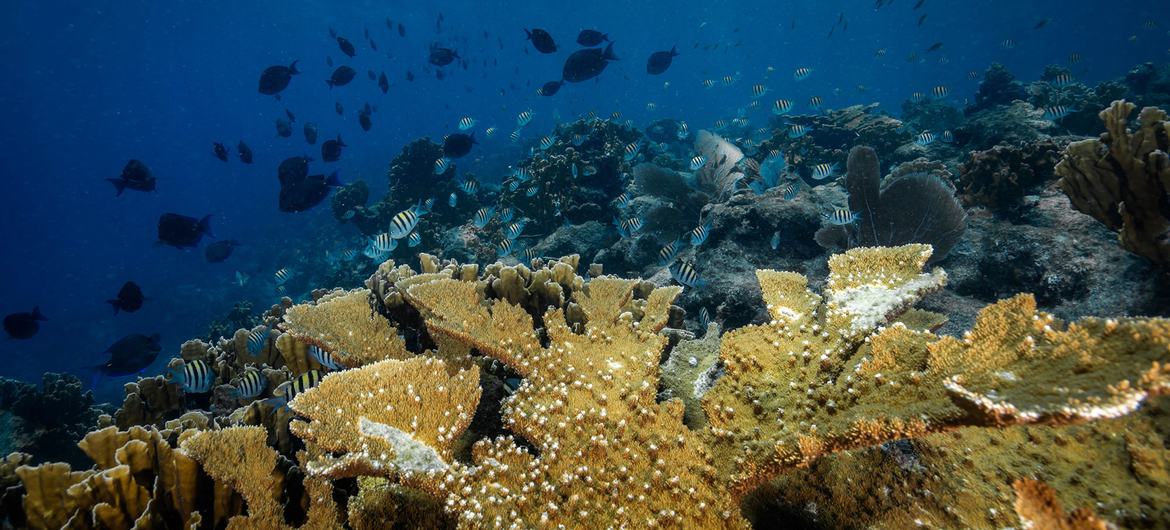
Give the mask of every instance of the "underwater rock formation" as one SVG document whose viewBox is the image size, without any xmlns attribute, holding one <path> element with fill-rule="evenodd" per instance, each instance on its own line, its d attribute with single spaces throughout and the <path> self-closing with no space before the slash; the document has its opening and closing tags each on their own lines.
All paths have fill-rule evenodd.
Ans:
<svg viewBox="0 0 1170 530">
<path fill-rule="evenodd" d="M 94 406 L 92 391 L 85 390 L 82 381 L 70 374 L 44 373 L 40 386 L 0 377 L 0 407 L 5 415 L 11 414 L 13 418 L 2 435 L 7 439 L 3 445 L 11 451 L 32 452 L 38 461 L 63 461 L 76 465 L 84 460 L 84 455 L 77 449 L 75 442 L 96 426 L 98 417 L 103 412 Z"/>
<path fill-rule="evenodd" d="M 1119 234 L 1119 240 L 1122 247 L 1163 267 L 1170 267 L 1170 172 L 1170 164 L 1167 113 L 1157 108 L 1146 106 L 1139 115 L 1140 127 L 1131 133 L 1127 128 L 1128 117 L 1137 106 L 1120 99 L 1099 114 L 1107 129 L 1098 140 L 1086 140 L 1069 144 L 1054 172 L 1061 177 L 1057 184 L 1066 194 L 1076 209 L 1091 216 Z"/>
<path fill-rule="evenodd" d="M 1026 196 L 1035 194 L 1055 177 L 1054 169 L 1064 145 L 1052 140 L 1042 140 L 1022 145 L 999 145 L 987 150 L 970 152 L 967 159 L 959 168 L 959 197 L 965 206 L 983 206 L 997 215 L 1010 219 L 1019 219 L 1024 213 Z"/>
<path fill-rule="evenodd" d="M 1016 100 L 1027 100 L 1027 93 L 1025 88 L 1002 64 L 994 63 L 983 73 L 983 78 L 975 95 L 975 102 L 964 109 L 965 114 L 970 116 L 980 111 L 989 109 L 999 106 L 1009 105 Z"/>
</svg>

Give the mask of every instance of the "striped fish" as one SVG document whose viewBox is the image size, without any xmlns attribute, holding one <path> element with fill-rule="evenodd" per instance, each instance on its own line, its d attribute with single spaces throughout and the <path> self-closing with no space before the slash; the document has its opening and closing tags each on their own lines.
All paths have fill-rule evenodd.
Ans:
<svg viewBox="0 0 1170 530">
<path fill-rule="evenodd" d="M 274 273 L 274 280 L 277 285 L 282 285 L 290 279 L 293 273 L 286 268 L 282 268 Z"/>
<path fill-rule="evenodd" d="M 458 186 L 459 190 L 469 195 L 474 195 L 478 191 L 479 187 L 478 183 L 475 179 L 471 178 L 467 178 Z"/>
<path fill-rule="evenodd" d="M 416 213 L 420 216 L 425 215 L 433 211 L 434 203 L 435 199 L 433 197 L 429 197 L 421 202 L 415 209 Z"/>
<path fill-rule="evenodd" d="M 801 181 L 797 180 L 788 184 L 781 190 L 783 198 L 790 201 L 795 199 L 798 196 L 801 189 Z"/>
<path fill-rule="evenodd" d="M 509 134 L 509 138 L 510 142 L 514 143 L 518 142 L 521 136 L 521 129 L 515 129 Z"/>
<path fill-rule="evenodd" d="M 953 143 L 954 141 L 953 133 L 949 130 L 944 130 L 939 140 L 945 143 Z"/>
<path fill-rule="evenodd" d="M 310 370 L 291 380 L 286 382 L 281 385 L 284 397 L 286 401 L 291 401 L 298 395 L 316 386 L 320 383 L 322 376 L 320 372 L 316 370 Z"/>
<path fill-rule="evenodd" d="M 711 321 L 710 315 L 708 310 L 705 306 L 700 308 L 698 316 L 698 322 L 701 330 L 705 331 Z"/>
<path fill-rule="evenodd" d="M 358 253 L 355 249 L 346 249 L 341 252 L 341 258 L 347 261 L 351 261 L 357 257 Z"/>
<path fill-rule="evenodd" d="M 282 285 L 278 285 L 277 287 L 276 285 L 275 292 L 279 295 L 284 296 L 287 292 L 287 291 L 286 287 Z"/>
<path fill-rule="evenodd" d="M 622 220 L 615 219 L 615 225 L 617 225 L 619 233 L 623 238 L 632 236 L 641 230 L 645 224 L 641 217 L 635 217 Z"/>
<path fill-rule="evenodd" d="M 485 227 L 491 219 L 495 211 L 493 207 L 484 207 L 476 211 L 472 221 L 475 227 L 481 229 Z"/>
<path fill-rule="evenodd" d="M 556 138 L 550 135 L 546 135 L 539 141 L 539 146 L 542 151 L 551 148 L 556 142 Z"/>
<path fill-rule="evenodd" d="M 539 186 L 534 185 L 527 188 L 525 192 L 526 197 L 532 197 L 539 193 Z"/>
<path fill-rule="evenodd" d="M 1049 83 L 1053 86 L 1059 88 L 1063 88 L 1073 84 L 1074 80 L 1073 80 L 1072 76 L 1067 73 L 1062 72 L 1057 74 Z"/>
<path fill-rule="evenodd" d="M 915 140 L 916 144 L 924 147 L 929 145 L 933 143 L 936 139 L 935 135 L 929 131 L 924 131 L 918 135 Z"/>
<path fill-rule="evenodd" d="M 921 103 L 926 100 L 926 95 L 922 92 L 917 91 L 912 93 L 911 98 L 912 103 Z"/>
<path fill-rule="evenodd" d="M 754 84 L 751 90 L 751 94 L 752 98 L 759 98 L 766 94 L 769 90 L 765 85 L 761 84 Z"/>
<path fill-rule="evenodd" d="M 507 223 L 511 221 L 514 216 L 514 212 L 513 208 L 508 207 L 501 210 L 498 217 L 501 223 Z"/>
<path fill-rule="evenodd" d="M 811 108 L 815 110 L 820 110 L 823 103 L 823 99 L 819 96 L 811 96 L 809 102 Z"/>
<path fill-rule="evenodd" d="M 936 99 L 942 99 L 946 98 L 949 94 L 949 88 L 943 85 L 939 85 L 932 88 L 931 92 L 932 96 Z"/>
<path fill-rule="evenodd" d="M 629 191 L 624 192 L 616 198 L 614 202 L 618 208 L 625 208 L 629 205 L 631 198 Z"/>
<path fill-rule="evenodd" d="M 391 220 L 388 231 L 391 238 L 400 239 L 406 237 L 417 225 L 419 221 L 419 215 L 416 208 L 411 208 L 397 213 Z"/>
<path fill-rule="evenodd" d="M 728 123 L 726 119 L 717 119 L 714 123 L 714 128 L 717 129 L 725 129 L 728 125 Z"/>
<path fill-rule="evenodd" d="M 511 224 L 506 227 L 504 231 L 505 237 L 510 240 L 513 240 L 520 236 L 527 222 L 523 220 Z"/>
<path fill-rule="evenodd" d="M 246 348 L 249 354 L 253 356 L 257 355 L 263 350 L 267 343 L 269 336 L 269 330 L 265 327 L 261 327 L 251 331 L 248 335 Z"/>
<path fill-rule="evenodd" d="M 711 88 L 715 85 L 715 81 L 711 79 L 705 79 L 702 83 L 703 87 L 706 88 L 710 89 Z"/>
<path fill-rule="evenodd" d="M 696 246 L 702 245 L 708 238 L 712 227 L 711 223 L 706 223 L 693 229 L 690 233 L 690 239 L 691 245 Z"/>
<path fill-rule="evenodd" d="M 470 129 L 476 124 L 476 120 L 470 117 L 464 117 L 459 120 L 458 124 L 458 128 L 462 131 Z"/>
<path fill-rule="evenodd" d="M 215 380 L 215 374 L 207 363 L 201 360 L 187 361 L 180 370 L 176 367 L 169 370 L 168 378 L 180 385 L 185 392 L 197 394 L 210 392 Z"/>
<path fill-rule="evenodd" d="M 803 137 L 809 133 L 810 128 L 804 125 L 800 124 L 790 124 L 788 131 L 788 137 L 791 139 L 797 139 Z"/>
<path fill-rule="evenodd" d="M 530 262 L 538 257 L 540 253 L 533 248 L 527 248 L 524 252 L 525 259 Z"/>
<path fill-rule="evenodd" d="M 677 239 L 661 248 L 658 254 L 660 266 L 666 266 L 673 262 L 682 248 L 683 244 L 682 240 Z"/>
<path fill-rule="evenodd" d="M 1055 121 L 1061 119 L 1078 110 L 1061 105 L 1054 106 L 1045 108 L 1043 116 L 1044 120 Z"/>
<path fill-rule="evenodd" d="M 529 124 L 533 118 L 533 112 L 530 110 L 526 110 L 519 113 L 516 120 L 517 127 L 522 128 Z"/>
<path fill-rule="evenodd" d="M 584 143 L 586 139 L 586 136 L 581 134 L 574 134 L 571 139 L 571 143 L 576 147 L 578 147 Z"/>
<path fill-rule="evenodd" d="M 372 242 L 363 250 L 362 254 L 371 259 L 377 261 L 382 261 L 387 257 L 390 251 L 388 250 L 379 250 Z"/>
<path fill-rule="evenodd" d="M 390 233 L 381 233 L 372 238 L 370 242 L 371 247 L 378 253 L 384 253 L 392 251 L 396 248 L 398 244 L 395 238 Z"/>
<path fill-rule="evenodd" d="M 795 70 L 792 78 L 796 81 L 802 81 L 807 79 L 812 74 L 812 69 L 807 67 L 800 67 Z"/>
<path fill-rule="evenodd" d="M 651 112 L 656 110 L 657 109 L 657 105 L 653 102 L 648 102 L 646 105 L 646 110 Z"/>
<path fill-rule="evenodd" d="M 309 352 L 313 359 L 326 368 L 331 371 L 335 371 L 343 369 L 342 365 L 338 363 L 332 354 L 328 351 L 321 348 L 316 345 L 309 345 Z"/>
<path fill-rule="evenodd" d="M 421 244 L 422 240 L 421 241 L 421 236 L 417 231 L 411 233 L 408 237 L 408 247 L 415 247 Z"/>
<path fill-rule="evenodd" d="M 777 99 L 774 103 L 772 107 L 772 113 L 775 115 L 783 115 L 791 112 L 793 106 L 791 101 L 786 99 Z"/>
<path fill-rule="evenodd" d="M 679 140 L 685 140 L 689 135 L 689 126 L 685 121 L 681 121 L 678 125 L 678 129 L 676 135 Z"/>
<path fill-rule="evenodd" d="M 971 80 L 977 80 L 979 77 L 979 72 L 973 70 L 968 72 L 968 78 Z"/>
<path fill-rule="evenodd" d="M 822 163 L 813 166 L 811 175 L 814 180 L 824 180 L 834 175 L 837 168 L 837 163 Z"/>
<path fill-rule="evenodd" d="M 690 164 L 690 168 L 692 171 L 696 171 L 701 168 L 706 164 L 707 160 L 705 156 L 701 155 L 697 155 L 691 159 Z"/>
<path fill-rule="evenodd" d="M 673 263 L 669 268 L 672 278 L 678 283 L 688 287 L 697 288 L 705 286 L 707 282 L 700 277 L 699 273 L 695 270 L 690 262 L 680 262 Z"/>
<path fill-rule="evenodd" d="M 736 78 L 731 75 L 725 75 L 721 80 L 722 84 L 725 86 L 729 86 L 733 84 L 736 80 Z"/>
<path fill-rule="evenodd" d="M 624 160 L 628 161 L 632 161 L 637 156 L 640 151 L 640 145 L 636 142 L 631 142 L 625 146 L 624 151 Z"/>
<path fill-rule="evenodd" d="M 832 225 L 840 226 L 853 224 L 855 222 L 860 218 L 860 214 L 856 212 L 852 212 L 847 208 L 835 208 L 832 211 L 822 214 L 823 219 L 828 223 Z"/>
<path fill-rule="evenodd" d="M 252 368 L 247 368 L 235 384 L 237 397 L 241 399 L 252 399 L 258 396 L 264 391 L 267 386 L 268 381 L 259 370 Z"/>
<path fill-rule="evenodd" d="M 512 240 L 506 239 L 500 242 L 497 249 L 497 253 L 498 257 L 504 257 L 509 255 L 512 251 Z"/>
<path fill-rule="evenodd" d="M 451 165 L 451 161 L 445 157 L 441 157 L 434 162 L 434 174 L 438 175 L 442 175 L 449 169 Z"/>
<path fill-rule="evenodd" d="M 527 168 L 522 167 L 518 168 L 515 168 L 512 173 L 513 177 L 520 182 L 526 182 L 531 180 L 532 176 L 531 172 Z"/>
<path fill-rule="evenodd" d="M 490 127 L 485 130 L 485 136 L 489 138 L 493 137 L 496 132 L 497 132 L 497 128 L 495 127 Z"/>
<path fill-rule="evenodd" d="M 620 111 L 616 111 L 611 112 L 610 119 L 612 121 L 620 120 L 622 115 Z"/>
</svg>

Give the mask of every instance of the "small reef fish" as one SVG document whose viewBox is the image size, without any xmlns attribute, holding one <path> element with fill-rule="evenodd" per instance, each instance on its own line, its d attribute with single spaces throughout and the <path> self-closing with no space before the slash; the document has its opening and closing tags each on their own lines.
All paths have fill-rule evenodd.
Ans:
<svg viewBox="0 0 1170 530">
<path fill-rule="evenodd" d="M 547 150 L 553 146 L 556 142 L 556 138 L 550 135 L 544 137 L 539 141 L 539 146 L 542 151 Z"/>
<path fill-rule="evenodd" d="M 532 197 L 538 194 L 540 189 L 539 186 L 534 185 L 527 188 L 525 192 L 526 197 Z"/>
<path fill-rule="evenodd" d="M 624 159 L 627 161 L 632 161 L 637 156 L 640 151 L 640 145 L 636 142 L 631 142 L 625 146 L 624 151 Z"/>
<path fill-rule="evenodd" d="M 812 173 L 811 175 L 814 180 L 824 180 L 831 177 L 836 173 L 837 163 L 822 163 L 815 165 L 812 169 Z"/>
<path fill-rule="evenodd" d="M 781 242 L 781 235 L 779 230 L 774 232 L 770 241 L 770 246 L 772 250 L 777 250 Z"/>
<path fill-rule="evenodd" d="M 207 363 L 201 360 L 185 362 L 181 369 L 177 367 L 169 369 L 166 375 L 168 380 L 179 385 L 186 393 L 200 394 L 210 392 L 215 380 L 215 374 Z"/>
<path fill-rule="evenodd" d="M 634 217 L 622 220 L 615 218 L 614 223 L 618 228 L 619 235 L 623 238 L 630 237 L 640 231 L 644 226 L 644 220 L 640 217 Z"/>
<path fill-rule="evenodd" d="M 692 246 L 700 246 L 708 239 L 712 225 L 708 222 L 693 229 L 690 233 L 690 241 Z"/>
<path fill-rule="evenodd" d="M 309 354 L 319 363 L 330 371 L 336 371 L 344 368 L 334 357 L 330 352 L 321 348 L 316 345 L 309 345 Z"/>
<path fill-rule="evenodd" d="M 494 208 L 490 207 L 484 207 L 476 211 L 472 221 L 475 227 L 481 229 L 485 227 L 491 219 L 494 213 Z"/>
<path fill-rule="evenodd" d="M 267 388 L 268 379 L 262 375 L 260 371 L 254 368 L 248 368 L 239 379 L 234 386 L 235 390 L 234 394 L 237 399 L 249 400 L 258 396 Z"/>
<path fill-rule="evenodd" d="M 521 136 L 521 129 L 515 129 L 510 133 L 509 138 L 512 143 L 518 142 Z"/>
<path fill-rule="evenodd" d="M 240 271 L 235 271 L 235 276 L 237 285 L 242 287 L 242 286 L 246 285 L 251 276 L 248 275 Z"/>
<path fill-rule="evenodd" d="M 929 131 L 924 131 L 917 135 L 915 141 L 917 145 L 925 147 L 933 143 L 936 139 L 935 135 Z"/>
<path fill-rule="evenodd" d="M 823 100 L 820 96 L 811 96 L 809 102 L 810 107 L 814 110 L 818 110 L 818 111 L 822 108 Z"/>
<path fill-rule="evenodd" d="M 794 81 L 803 81 L 810 77 L 813 69 L 806 67 L 800 67 L 795 70 L 793 76 Z"/>
<path fill-rule="evenodd" d="M 529 124 L 532 120 L 534 116 L 533 111 L 529 110 L 521 111 L 517 116 L 516 122 L 518 128 L 522 128 Z"/>
<path fill-rule="evenodd" d="M 1077 109 L 1060 105 L 1049 107 L 1044 109 L 1043 118 L 1050 121 L 1057 121 L 1077 111 Z"/>
<path fill-rule="evenodd" d="M 274 273 L 274 280 L 277 285 L 282 285 L 288 281 L 292 277 L 292 272 L 285 268 L 281 268 Z"/>
<path fill-rule="evenodd" d="M 679 121 L 678 128 L 676 136 L 679 140 L 685 140 L 689 135 L 689 128 L 688 124 L 684 121 Z"/>
<path fill-rule="evenodd" d="M 786 99 L 777 99 L 774 103 L 772 107 L 772 113 L 775 115 L 783 115 L 788 113 L 792 111 L 793 106 L 791 101 Z"/>
<path fill-rule="evenodd" d="M 488 138 L 492 138 L 495 134 L 497 132 L 497 128 L 495 127 L 488 127 L 485 131 L 485 136 Z"/>
<path fill-rule="evenodd" d="M 948 96 L 950 92 L 949 88 L 943 85 L 938 85 L 933 87 L 931 91 L 931 95 L 936 99 L 944 99 Z"/>
<path fill-rule="evenodd" d="M 283 397 L 286 403 L 292 400 L 298 395 L 318 385 L 323 377 L 318 370 L 311 370 L 302 374 L 296 378 L 281 384 L 274 393 Z"/>
<path fill-rule="evenodd" d="M 1067 73 L 1062 72 L 1053 77 L 1049 82 L 1049 84 L 1055 87 L 1060 88 L 1068 87 L 1074 83 L 1073 77 Z"/>
<path fill-rule="evenodd" d="M 470 195 L 474 195 L 478 191 L 479 187 L 478 182 L 471 178 L 467 178 L 459 185 L 458 189 L 466 194 Z"/>
<path fill-rule="evenodd" d="M 526 224 L 526 221 L 519 221 L 509 225 L 505 228 L 504 233 L 505 237 L 510 240 L 513 240 L 520 236 Z"/>
<path fill-rule="evenodd" d="M 512 240 L 506 239 L 499 243 L 497 250 L 497 255 L 502 258 L 511 254 L 512 250 Z"/>
<path fill-rule="evenodd" d="M 255 356 L 261 352 L 267 344 L 269 336 L 269 330 L 265 327 L 261 327 L 251 331 L 248 335 L 246 347 L 249 354 Z"/>
<path fill-rule="evenodd" d="M 828 224 L 839 226 L 854 224 L 860 217 L 860 214 L 856 212 L 852 212 L 847 208 L 836 208 L 821 215 Z"/>
<path fill-rule="evenodd" d="M 514 209 L 509 207 L 501 209 L 499 213 L 498 218 L 501 223 L 508 223 L 513 219 L 514 215 Z"/>
<path fill-rule="evenodd" d="M 624 192 L 616 198 L 613 202 L 620 208 L 625 208 L 629 205 L 631 198 L 629 192 Z"/>
<path fill-rule="evenodd" d="M 463 131 L 468 130 L 474 127 L 476 123 L 475 119 L 469 116 L 465 116 L 459 120 L 458 125 L 459 130 Z"/>
<path fill-rule="evenodd" d="M 708 310 L 705 306 L 700 308 L 698 316 L 698 322 L 701 330 L 705 331 L 711 321 L 710 315 Z"/>
<path fill-rule="evenodd" d="M 701 155 L 697 155 L 691 159 L 690 164 L 690 168 L 692 171 L 696 171 L 701 168 L 706 164 L 707 160 L 705 156 Z"/>
<path fill-rule="evenodd" d="M 788 137 L 791 139 L 796 139 L 801 138 L 808 134 L 811 129 L 805 125 L 799 124 L 790 124 L 788 131 Z"/>
<path fill-rule="evenodd" d="M 694 268 L 690 262 L 676 262 L 669 267 L 672 279 L 682 285 L 693 288 L 699 288 L 705 286 L 707 283 Z"/>
<path fill-rule="evenodd" d="M 401 239 L 411 233 L 418 224 L 420 217 L 419 211 L 421 208 L 418 206 L 399 212 L 390 220 L 389 233 L 390 237 L 397 239 Z"/>
<path fill-rule="evenodd" d="M 415 247 L 421 244 L 422 240 L 421 239 L 421 235 L 417 232 L 412 232 L 408 237 L 408 247 Z"/>
<path fill-rule="evenodd" d="M 766 94 L 769 90 L 765 85 L 761 84 L 754 84 L 751 89 L 751 94 L 752 98 L 759 98 Z"/>
<path fill-rule="evenodd" d="M 448 206 L 452 208 L 456 207 L 457 203 L 457 194 L 453 192 L 449 195 L 448 202 Z"/>
<path fill-rule="evenodd" d="M 666 266 L 673 262 L 683 247 L 683 241 L 680 239 L 676 239 L 659 250 L 659 265 Z"/>
</svg>

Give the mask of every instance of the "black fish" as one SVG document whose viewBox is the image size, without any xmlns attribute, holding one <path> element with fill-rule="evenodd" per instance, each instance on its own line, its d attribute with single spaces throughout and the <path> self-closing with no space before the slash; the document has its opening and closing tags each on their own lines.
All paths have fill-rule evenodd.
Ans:
<svg viewBox="0 0 1170 530">
<path fill-rule="evenodd" d="M 161 351 L 160 336 L 155 334 L 149 336 L 138 334 L 130 334 L 120 339 L 109 347 L 104 353 L 109 354 L 109 360 L 94 368 L 102 374 L 109 376 L 121 376 L 139 373 L 153 362 Z"/>
<path fill-rule="evenodd" d="M 913 6 L 913 10 L 916 10 L 923 6 L 926 1 L 927 0 L 918 0 L 918 2 Z"/>
<path fill-rule="evenodd" d="M 278 178 L 281 184 L 278 207 L 281 212 L 298 212 L 307 210 L 321 203 L 328 195 L 331 188 L 342 186 L 335 172 L 328 177 L 321 175 L 308 175 L 308 169 L 309 159 L 305 157 L 292 157 L 283 161 L 278 168 Z"/>
<path fill-rule="evenodd" d="M 460 58 L 456 51 L 446 48 L 440 47 L 436 45 L 432 45 L 429 56 L 429 63 L 438 66 L 445 66 L 450 64 Z"/>
<path fill-rule="evenodd" d="M 373 51 L 377 51 L 377 46 L 374 40 L 370 39 L 368 39 L 368 44 Z"/>
<path fill-rule="evenodd" d="M 388 79 L 385 73 L 383 71 L 379 77 L 378 81 L 378 85 L 381 90 L 384 94 L 388 93 L 389 85 Z"/>
<path fill-rule="evenodd" d="M 922 26 L 927 18 L 928 14 L 923 14 L 923 16 L 922 14 L 918 20 L 917 25 L 919 27 L 921 27 Z"/>
<path fill-rule="evenodd" d="M 402 23 L 398 23 L 397 26 L 397 30 L 400 37 L 405 37 L 406 33 L 405 27 Z"/>
<path fill-rule="evenodd" d="M 930 46 L 926 51 L 929 52 L 933 52 L 938 50 L 942 48 L 944 43 L 940 42 L 936 42 Z"/>
<path fill-rule="evenodd" d="M 412 71 L 408 70 L 405 77 L 408 82 L 412 82 L 415 78 L 415 77 Z"/>
<path fill-rule="evenodd" d="M 1034 30 L 1038 30 L 1044 28 L 1050 20 L 1049 18 L 1045 18 L 1040 20 L 1035 24 L 1033 28 Z"/>
<path fill-rule="evenodd" d="M 351 58 L 355 56 L 356 51 L 354 45 L 350 41 L 343 37 L 339 36 L 335 38 L 340 49 L 343 53 Z"/>
<path fill-rule="evenodd" d="M 13 313 L 6 316 L 3 321 L 4 329 L 12 339 L 28 339 L 36 335 L 39 330 L 39 321 L 44 321 L 49 320 L 39 311 L 39 307 L 36 307 L 30 312 Z"/>
<path fill-rule="evenodd" d="M 213 236 L 210 226 L 210 214 L 200 219 L 173 213 L 165 213 L 160 216 L 158 223 L 158 238 L 161 243 L 180 248 L 197 246 L 204 235 Z"/>
<path fill-rule="evenodd" d="M 156 188 L 156 179 L 145 164 L 135 159 L 131 159 L 125 165 L 119 178 L 111 178 L 105 179 L 114 185 L 119 197 L 126 188 L 138 191 L 154 191 Z"/>
<path fill-rule="evenodd" d="M 445 137 L 443 143 L 443 148 L 444 156 L 451 158 L 459 158 L 469 153 L 473 146 L 477 143 L 473 134 L 453 133 Z"/>
<path fill-rule="evenodd" d="M 370 68 L 367 72 L 368 79 L 374 82 L 377 78 L 377 74 L 371 69 Z"/>
<path fill-rule="evenodd" d="M 318 136 L 318 132 L 316 124 L 312 122 L 306 122 L 303 128 L 305 138 L 307 142 L 311 145 L 315 144 Z"/>
<path fill-rule="evenodd" d="M 117 294 L 116 298 L 105 301 L 112 305 L 116 315 L 120 310 L 130 313 L 134 312 L 141 308 L 145 299 L 141 289 L 134 281 L 127 281 L 120 289 Z"/>
<path fill-rule="evenodd" d="M 240 140 L 237 147 L 238 156 L 241 161 L 246 164 L 251 164 L 253 161 L 253 153 L 250 147 L 242 140 Z"/>
<path fill-rule="evenodd" d="M 344 113 L 344 108 L 341 103 L 339 101 L 335 102 L 335 112 L 339 115 L 343 115 Z"/>
<path fill-rule="evenodd" d="M 212 243 L 205 247 L 205 258 L 208 263 L 219 263 L 225 261 L 232 253 L 235 247 L 240 245 L 237 240 L 223 240 Z"/>
<path fill-rule="evenodd" d="M 673 57 L 678 56 L 676 45 L 669 51 L 661 51 L 651 54 L 647 62 L 646 71 L 652 75 L 658 75 L 666 71 L 672 64 Z"/>
<path fill-rule="evenodd" d="M 370 116 L 369 106 L 367 104 L 366 108 L 359 112 L 359 124 L 363 131 L 368 132 L 372 126 L 372 122 Z"/>
<path fill-rule="evenodd" d="M 292 75 L 300 74 L 296 67 L 297 61 L 294 60 L 289 66 L 278 65 L 270 66 L 263 71 L 259 80 L 259 92 L 266 95 L 273 95 L 280 99 L 279 93 L 285 89 L 289 85 Z"/>
<path fill-rule="evenodd" d="M 321 151 L 322 155 L 322 160 L 325 162 L 333 162 L 339 160 L 341 156 L 343 147 L 347 147 L 339 134 L 336 139 L 327 140 L 322 145 Z"/>
<path fill-rule="evenodd" d="M 534 48 L 540 52 L 545 54 L 556 53 L 557 47 L 551 35 L 546 31 L 542 29 L 533 29 L 531 30 L 525 29 L 527 37 L 533 44 Z"/>
<path fill-rule="evenodd" d="M 278 136 L 286 138 L 291 136 L 292 132 L 291 126 L 290 122 L 283 119 L 276 119 L 275 125 Z"/>
<path fill-rule="evenodd" d="M 608 36 L 596 30 L 588 29 L 583 29 L 579 34 L 576 40 L 577 43 L 583 46 L 590 47 L 594 47 L 599 45 L 604 41 L 608 41 Z"/>
<path fill-rule="evenodd" d="M 356 71 L 352 68 L 348 66 L 343 65 L 336 68 L 332 74 L 330 79 L 325 81 L 330 88 L 336 86 L 343 86 L 351 82 L 356 75 Z"/>
<path fill-rule="evenodd" d="M 539 94 L 543 96 L 552 96 L 556 94 L 559 90 L 563 84 L 563 81 L 551 81 L 544 84 L 538 91 Z"/>
<path fill-rule="evenodd" d="M 219 159 L 224 162 L 228 162 L 228 152 L 226 148 L 223 144 L 218 142 L 214 142 L 213 147 L 214 155 Z"/>
<path fill-rule="evenodd" d="M 578 50 L 569 56 L 563 66 L 562 79 L 569 82 L 581 82 L 598 76 L 605 68 L 609 61 L 618 60 L 612 51 L 613 45 L 612 41 L 604 50 L 594 48 Z"/>
</svg>

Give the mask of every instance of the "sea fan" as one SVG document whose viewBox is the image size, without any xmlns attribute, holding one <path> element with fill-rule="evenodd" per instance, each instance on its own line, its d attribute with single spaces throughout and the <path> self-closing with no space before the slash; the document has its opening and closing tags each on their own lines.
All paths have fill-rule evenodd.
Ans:
<svg viewBox="0 0 1170 530">
<path fill-rule="evenodd" d="M 706 164 L 695 173 L 695 184 L 701 189 L 721 200 L 727 197 L 734 191 L 736 183 L 744 177 L 744 173 L 738 168 L 739 162 L 744 158 L 744 154 L 738 147 L 719 136 L 702 129 L 696 134 L 695 150 L 707 160 Z"/>
</svg>

